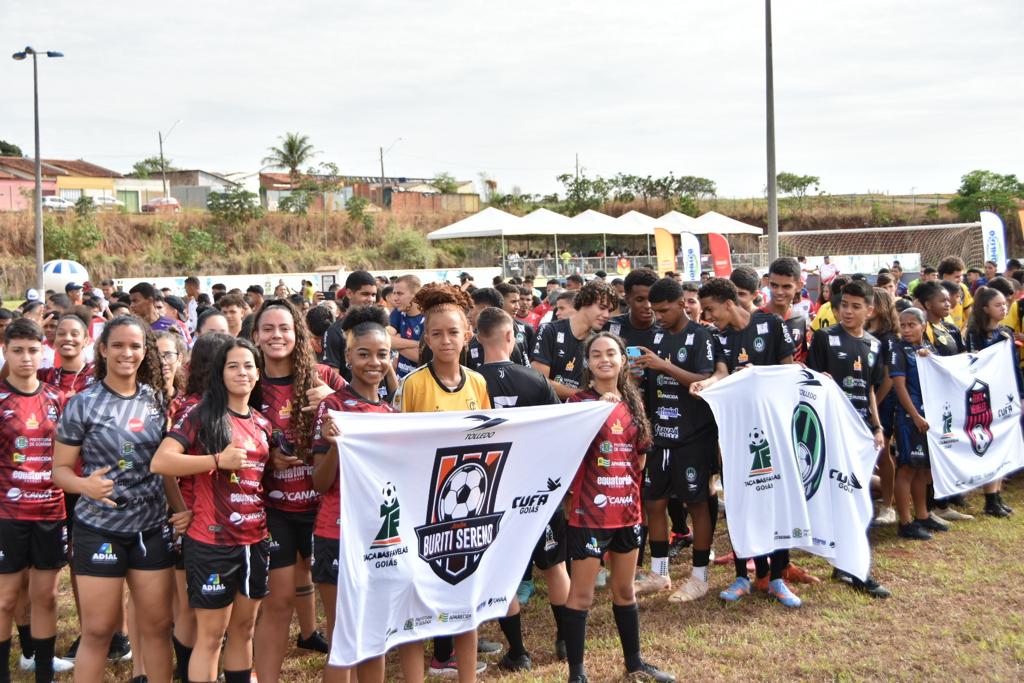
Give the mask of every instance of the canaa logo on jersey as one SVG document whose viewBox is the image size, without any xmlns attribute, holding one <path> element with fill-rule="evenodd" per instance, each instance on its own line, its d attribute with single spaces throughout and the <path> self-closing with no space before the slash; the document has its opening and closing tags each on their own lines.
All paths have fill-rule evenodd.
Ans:
<svg viewBox="0 0 1024 683">
<path fill-rule="evenodd" d="M 795 409 L 791 424 L 793 445 L 806 499 L 812 498 L 819 488 L 823 475 L 826 456 L 826 448 L 822 423 L 815 409 L 808 403 L 801 401 Z"/>
</svg>

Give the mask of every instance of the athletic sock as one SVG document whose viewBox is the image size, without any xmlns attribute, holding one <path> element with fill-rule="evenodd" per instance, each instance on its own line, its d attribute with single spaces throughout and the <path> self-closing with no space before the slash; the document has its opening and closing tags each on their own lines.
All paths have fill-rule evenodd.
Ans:
<svg viewBox="0 0 1024 683">
<path fill-rule="evenodd" d="M 747 566 L 747 559 L 735 555 L 734 562 L 736 577 L 749 578 Z"/>
<path fill-rule="evenodd" d="M 520 613 L 512 616 L 503 617 L 498 619 L 499 625 L 508 642 L 509 648 L 507 655 L 512 658 L 517 658 L 525 654 L 521 624 Z"/>
<path fill-rule="evenodd" d="M 671 524 L 671 533 L 676 534 L 684 535 L 688 532 L 687 523 L 687 510 L 684 504 L 677 499 L 669 499 L 667 505 L 667 509 Z"/>
<path fill-rule="evenodd" d="M 177 676 L 183 681 L 188 681 L 188 677 L 187 673 L 192 650 L 193 649 L 181 643 L 177 638 L 172 635 L 172 642 L 175 654 Z"/>
<path fill-rule="evenodd" d="M 11 646 L 11 639 L 9 638 L 5 641 L 0 642 L 0 683 L 10 683 L 10 679 L 9 662 Z"/>
<path fill-rule="evenodd" d="M 641 660 L 640 651 L 639 613 L 637 603 L 629 605 L 613 605 L 613 613 L 621 644 L 627 671 L 636 671 L 640 666 Z"/>
<path fill-rule="evenodd" d="M 641 528 L 640 542 L 637 559 L 637 567 L 642 569 L 644 561 L 646 545 L 648 540 L 648 527 L 644 524 Z"/>
<path fill-rule="evenodd" d="M 47 638 L 32 638 L 33 650 L 35 654 L 35 679 L 36 683 L 51 683 L 54 678 L 53 662 L 55 649 L 56 636 L 52 636 Z"/>
<path fill-rule="evenodd" d="M 650 540 L 651 558 L 651 569 L 653 573 L 663 577 L 668 577 L 669 573 L 669 568 L 668 549 L 669 545 L 668 541 L 658 541 Z"/>
<path fill-rule="evenodd" d="M 697 550 L 696 547 L 693 551 L 693 566 L 692 575 L 696 578 L 706 583 L 708 579 L 708 567 L 710 560 L 710 549 Z"/>
<path fill-rule="evenodd" d="M 708 497 L 708 504 L 711 527 L 711 538 L 713 540 L 717 525 L 719 513 L 719 500 L 717 494 L 713 494 Z"/>
<path fill-rule="evenodd" d="M 556 629 L 556 641 L 564 641 L 565 637 L 564 624 L 563 626 L 564 619 L 565 605 L 556 605 L 552 604 L 550 605 L 554 620 Z"/>
<path fill-rule="evenodd" d="M 454 639 L 450 636 L 443 636 L 433 638 L 434 650 L 434 658 L 443 664 L 452 658 L 454 645 Z"/>
<path fill-rule="evenodd" d="M 250 683 L 251 677 L 251 667 L 250 669 L 230 671 L 226 670 L 223 671 L 224 675 L 225 683 Z"/>
<path fill-rule="evenodd" d="M 755 574 L 758 579 L 762 578 L 768 575 L 770 571 L 769 566 L 769 560 L 767 555 L 754 557 L 755 569 Z"/>
<path fill-rule="evenodd" d="M 34 655 L 34 649 L 31 634 L 31 624 L 25 624 L 23 625 L 19 624 L 15 627 L 17 628 L 19 644 L 23 655 L 26 659 L 31 659 Z"/>
<path fill-rule="evenodd" d="M 770 580 L 782 579 L 784 570 L 789 564 L 789 549 L 775 550 L 770 557 Z"/>
<path fill-rule="evenodd" d="M 577 610 L 566 607 L 563 610 L 563 629 L 565 637 L 567 658 L 569 666 L 569 679 L 585 674 L 584 657 L 588 610 Z"/>
</svg>

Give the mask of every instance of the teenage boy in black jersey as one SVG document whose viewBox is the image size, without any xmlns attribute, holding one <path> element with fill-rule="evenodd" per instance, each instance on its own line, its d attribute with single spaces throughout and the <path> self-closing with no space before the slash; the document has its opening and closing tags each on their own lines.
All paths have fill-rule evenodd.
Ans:
<svg viewBox="0 0 1024 683">
<path fill-rule="evenodd" d="M 505 298 L 499 291 L 504 282 L 495 287 L 477 288 L 472 293 L 473 307 L 469 312 L 467 316 L 474 334 L 466 348 L 465 366 L 477 371 L 486 362 L 490 362 L 485 357 L 485 351 L 480 341 L 476 335 L 478 315 L 489 307 L 504 309 L 505 305 Z M 514 331 L 514 347 L 511 352 L 511 361 L 522 366 L 529 366 L 529 359 L 527 353 L 527 347 L 521 341 L 524 337 L 515 326 Z"/>
<path fill-rule="evenodd" d="M 639 583 L 650 586 L 649 591 L 671 588 L 668 570 L 669 531 L 667 519 L 668 498 L 673 497 L 685 503 L 693 520 L 693 570 L 688 580 L 670 596 L 672 602 L 692 601 L 704 596 L 708 589 L 707 576 L 712 536 L 711 507 L 717 512 L 717 505 L 711 506 L 711 478 L 717 466 L 717 433 L 713 416 L 707 404 L 688 394 L 689 385 L 710 376 L 714 369 L 713 341 L 709 330 L 686 317 L 681 284 L 671 278 L 662 278 L 650 286 L 648 298 L 660 328 L 651 348 L 644 347 L 636 365 L 646 370 L 646 407 L 652 426 L 653 448 L 647 460 L 643 495 L 646 508 L 652 560 L 652 573 Z"/>
<path fill-rule="evenodd" d="M 482 310 L 477 317 L 477 335 L 487 361 L 477 369 L 486 379 L 488 393 L 495 408 L 508 408 L 558 404 L 559 400 L 547 379 L 536 370 L 515 363 L 510 357 L 515 345 L 513 319 L 505 312 L 495 307 Z M 555 652 L 559 659 L 565 659 L 565 645 L 562 630 L 562 617 L 569 590 L 569 579 L 565 564 L 566 552 L 566 525 L 564 515 L 560 507 L 552 517 L 533 551 L 531 564 L 545 573 L 549 599 L 556 626 Z M 508 616 L 498 621 L 509 643 L 509 650 L 499 663 L 500 668 L 510 671 L 529 670 L 532 666 L 530 657 L 524 647 L 520 618 L 520 604 L 518 598 L 513 598 Z"/>
<path fill-rule="evenodd" d="M 784 321 L 794 343 L 794 361 L 804 362 L 807 352 L 807 333 L 810 323 L 803 315 L 794 312 L 792 306 L 794 298 L 801 288 L 801 270 L 797 260 L 789 257 L 782 257 L 775 260 L 770 264 L 768 274 L 768 283 L 771 293 L 770 301 L 761 307 L 761 311 L 777 315 Z"/>
<path fill-rule="evenodd" d="M 494 287 L 501 294 L 503 301 L 501 308 L 513 318 L 514 324 L 514 336 L 518 347 L 527 354 L 532 350 L 536 335 L 532 327 L 515 319 L 519 311 L 522 294 L 519 286 L 508 282 L 503 282 Z"/>
<path fill-rule="evenodd" d="M 725 278 L 712 278 L 698 290 L 702 308 L 719 332 L 714 336 L 715 372 L 710 378 L 690 384 L 690 393 L 694 395 L 734 372 L 752 365 L 788 364 L 793 362 L 794 346 L 787 327 L 778 316 L 757 310 L 751 311 L 742 304 L 735 284 Z M 798 607 L 802 602 L 790 590 L 783 580 L 783 573 L 789 562 L 789 550 L 785 549 L 772 552 L 770 566 L 768 555 L 754 558 L 758 587 L 762 587 L 783 604 L 790 607 Z M 737 557 L 734 562 L 737 578 L 719 597 L 734 603 L 751 593 L 751 586 L 748 576 L 747 559 Z"/>
<path fill-rule="evenodd" d="M 865 330 L 865 325 L 873 310 L 874 293 L 872 288 L 866 281 L 856 280 L 844 285 L 838 312 L 839 324 L 816 331 L 813 335 L 807 361 L 809 368 L 828 374 L 841 387 L 855 409 L 873 432 L 876 451 L 880 451 L 884 442 L 883 429 L 880 423 L 874 389 L 883 382 L 883 361 L 881 343 Z M 869 576 L 863 581 L 836 568 L 832 576 L 876 598 L 887 598 L 891 593 Z"/>
<path fill-rule="evenodd" d="M 658 327 L 648 297 L 650 289 L 658 280 L 657 272 L 647 269 L 638 269 L 630 272 L 624 279 L 625 302 L 628 307 L 627 312 L 611 318 L 604 328 L 623 339 L 627 346 L 640 346 L 652 348 Z"/>
<path fill-rule="evenodd" d="M 585 387 L 580 386 L 584 364 L 583 343 L 590 334 L 601 330 L 618 306 L 618 296 L 608 284 L 602 281 L 593 281 L 582 287 L 576 294 L 574 302 L 575 314 L 568 320 L 557 320 L 541 327 L 536 340 L 532 356 L 532 366 L 547 378 L 559 399 L 563 401 Z"/>
</svg>

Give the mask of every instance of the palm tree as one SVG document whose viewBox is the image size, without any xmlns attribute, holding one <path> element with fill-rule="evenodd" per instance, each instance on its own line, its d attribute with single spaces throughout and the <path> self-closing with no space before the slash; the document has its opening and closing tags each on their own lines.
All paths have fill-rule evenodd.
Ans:
<svg viewBox="0 0 1024 683">
<path fill-rule="evenodd" d="M 318 153 L 311 144 L 308 136 L 297 133 L 287 133 L 282 137 L 278 137 L 281 142 L 280 147 L 273 147 L 269 148 L 270 155 L 261 160 L 263 165 L 281 168 L 287 168 L 291 177 L 297 177 L 301 166 Z"/>
</svg>

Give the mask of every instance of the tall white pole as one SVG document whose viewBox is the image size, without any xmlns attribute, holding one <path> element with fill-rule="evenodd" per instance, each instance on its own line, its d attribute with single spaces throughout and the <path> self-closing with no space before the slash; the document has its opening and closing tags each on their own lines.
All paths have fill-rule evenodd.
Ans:
<svg viewBox="0 0 1024 683">
<path fill-rule="evenodd" d="M 777 181 L 775 149 L 774 96 L 773 73 L 773 58 L 771 12 L 771 0 L 766 0 L 765 7 L 766 55 L 766 126 L 767 146 L 768 230 L 768 248 L 769 260 L 773 262 L 779 255 Z"/>
</svg>

